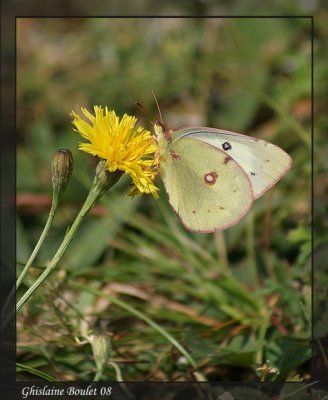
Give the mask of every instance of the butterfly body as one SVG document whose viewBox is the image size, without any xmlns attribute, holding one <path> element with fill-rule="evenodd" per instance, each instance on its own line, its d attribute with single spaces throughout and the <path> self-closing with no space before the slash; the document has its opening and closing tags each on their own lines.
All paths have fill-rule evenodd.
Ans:
<svg viewBox="0 0 328 400">
<path fill-rule="evenodd" d="M 171 205 L 187 229 L 197 232 L 212 232 L 222 230 L 238 223 L 248 212 L 254 200 L 268 190 L 287 172 L 291 165 L 291 159 L 289 155 L 277 146 L 263 140 L 232 132 L 218 129 L 203 127 L 189 127 L 174 131 L 165 127 L 161 124 L 157 123 L 155 127 L 159 151 L 160 173 Z"/>
</svg>

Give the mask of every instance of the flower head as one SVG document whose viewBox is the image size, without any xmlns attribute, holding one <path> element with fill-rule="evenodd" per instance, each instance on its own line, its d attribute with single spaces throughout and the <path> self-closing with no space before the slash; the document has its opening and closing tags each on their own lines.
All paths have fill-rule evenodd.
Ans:
<svg viewBox="0 0 328 400">
<path fill-rule="evenodd" d="M 79 132 L 86 139 L 91 143 L 79 143 L 79 149 L 105 160 L 106 168 L 111 172 L 118 170 L 122 171 L 131 176 L 133 182 L 133 186 L 129 194 L 134 195 L 141 193 L 147 193 L 152 194 L 156 199 L 158 189 L 154 184 L 154 179 L 157 173 L 157 164 L 155 160 L 156 145 L 150 132 L 141 127 L 135 128 L 137 119 L 126 114 L 120 119 L 115 112 L 95 105 L 94 109 L 95 115 L 92 115 L 86 108 L 80 108 L 90 122 L 86 122 L 79 115 L 72 111 L 73 120 L 72 123 L 76 127 L 75 131 Z"/>
</svg>

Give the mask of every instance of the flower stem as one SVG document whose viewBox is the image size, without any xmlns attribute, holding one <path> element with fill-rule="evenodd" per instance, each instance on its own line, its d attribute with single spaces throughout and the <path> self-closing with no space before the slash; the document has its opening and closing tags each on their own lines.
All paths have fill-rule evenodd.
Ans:
<svg viewBox="0 0 328 400">
<path fill-rule="evenodd" d="M 16 311 L 17 313 L 34 292 L 43 282 L 54 269 L 57 265 L 73 238 L 78 228 L 90 210 L 101 196 L 118 181 L 122 174 L 122 172 L 118 170 L 112 173 L 105 171 L 103 161 L 100 161 L 97 168 L 97 172 L 93 184 L 86 200 L 80 211 L 72 225 L 66 234 L 63 241 L 52 259 L 40 276 L 24 294 L 17 303 Z"/>
<path fill-rule="evenodd" d="M 72 173 L 73 167 L 73 160 L 71 152 L 67 149 L 60 149 L 54 153 L 51 165 L 52 176 L 53 192 L 51 208 L 49 214 L 46 224 L 40 237 L 34 249 L 23 270 L 19 276 L 16 282 L 16 291 L 20 285 L 28 271 L 38 252 L 51 226 L 58 206 L 59 200 L 61 196 L 65 190 L 69 182 Z"/>
<path fill-rule="evenodd" d="M 39 250 L 42 245 L 45 238 L 46 237 L 51 226 L 57 209 L 58 203 L 58 197 L 53 196 L 51 207 L 48 218 L 43 230 L 37 243 L 33 251 L 24 268 L 17 279 L 16 284 L 16 290 L 18 289 L 28 271 L 36 256 Z"/>
</svg>

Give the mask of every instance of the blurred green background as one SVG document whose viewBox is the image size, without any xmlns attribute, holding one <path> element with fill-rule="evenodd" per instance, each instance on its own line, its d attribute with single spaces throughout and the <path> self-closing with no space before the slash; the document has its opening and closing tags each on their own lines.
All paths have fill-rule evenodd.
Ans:
<svg viewBox="0 0 328 400">
<path fill-rule="evenodd" d="M 217 234 L 197 234 L 186 231 L 170 208 L 162 184 L 159 201 L 147 196 L 132 199 L 125 197 L 130 181 L 126 176 L 104 197 L 87 218 L 53 275 L 36 293 L 17 316 L 17 355 L 19 380 L 92 380 L 96 374 L 100 356 L 93 352 L 96 338 L 103 338 L 112 347 L 100 379 L 129 381 L 138 380 L 302 380 L 310 378 L 311 296 L 311 20 L 303 18 L 209 19 L 155 18 L 17 19 L 17 259 L 19 272 L 30 255 L 46 221 L 51 201 L 50 159 L 58 148 L 70 148 L 74 158 L 74 172 L 49 235 L 18 296 L 34 281 L 58 247 L 88 193 L 97 160 L 77 149 L 80 138 L 72 129 L 70 111 L 80 112 L 80 107 L 107 106 L 121 115 L 125 112 L 138 117 L 142 125 L 151 130 L 151 124 L 134 102 L 138 101 L 157 114 L 151 91 L 155 90 L 165 123 L 174 128 L 191 125 L 204 125 L 245 133 L 271 141 L 286 150 L 293 158 L 293 168 L 274 188 L 254 203 L 252 211 L 236 226 Z M 267 361 L 281 372 L 266 375 L 258 369 Z M 321 219 L 318 229 L 324 231 L 325 221 Z M 318 173 L 323 166 L 319 162 L 316 166 Z M 322 77 L 328 74 L 319 66 Z"/>
</svg>

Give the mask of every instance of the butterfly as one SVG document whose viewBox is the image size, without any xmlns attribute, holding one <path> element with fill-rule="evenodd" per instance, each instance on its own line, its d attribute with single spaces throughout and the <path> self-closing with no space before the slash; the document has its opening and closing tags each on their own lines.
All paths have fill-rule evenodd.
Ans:
<svg viewBox="0 0 328 400">
<path fill-rule="evenodd" d="M 205 127 L 187 127 L 175 131 L 166 127 L 158 119 L 154 126 L 159 155 L 159 172 L 171 205 L 181 220 L 183 225 L 190 231 L 207 233 L 224 230 L 236 224 L 246 215 L 254 201 L 271 188 L 284 176 L 291 167 L 292 159 L 286 152 L 277 146 L 264 140 L 225 130 Z"/>
</svg>

